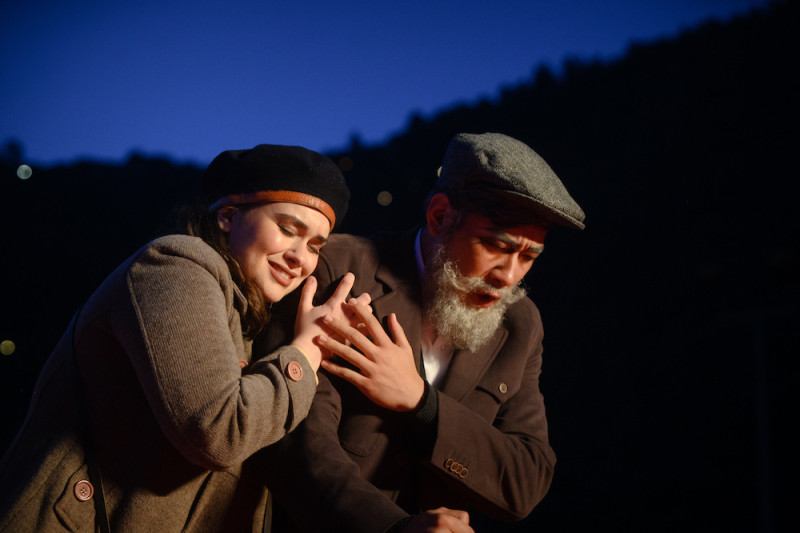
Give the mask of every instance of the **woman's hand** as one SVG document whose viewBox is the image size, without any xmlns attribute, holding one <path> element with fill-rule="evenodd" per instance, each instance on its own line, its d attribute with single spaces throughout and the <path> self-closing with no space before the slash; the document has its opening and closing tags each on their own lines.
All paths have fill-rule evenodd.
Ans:
<svg viewBox="0 0 800 533">
<path fill-rule="evenodd" d="M 315 372 L 317 371 L 323 358 L 332 356 L 329 352 L 323 353 L 323 348 L 315 342 L 316 338 L 324 334 L 330 335 L 335 333 L 323 323 L 323 317 L 330 316 L 349 323 L 353 320 L 353 314 L 351 310 L 346 304 L 347 297 L 354 284 L 355 278 L 353 274 L 348 272 L 342 279 L 332 296 L 324 304 L 314 307 L 313 300 L 317 287 L 317 280 L 312 275 L 307 279 L 303 287 L 295 323 L 295 337 L 291 345 L 301 350 L 306 356 Z M 369 295 L 365 293 L 356 298 L 350 298 L 350 302 L 368 305 L 370 301 Z"/>
</svg>

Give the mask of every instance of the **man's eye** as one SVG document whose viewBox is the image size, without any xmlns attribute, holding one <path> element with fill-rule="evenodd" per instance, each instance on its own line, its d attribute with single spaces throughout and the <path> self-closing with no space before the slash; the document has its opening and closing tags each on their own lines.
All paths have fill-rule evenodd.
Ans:
<svg viewBox="0 0 800 533">
<path fill-rule="evenodd" d="M 290 237 L 295 235 L 292 231 L 283 225 L 282 224 L 278 224 L 278 226 L 281 232 L 285 235 Z"/>
</svg>

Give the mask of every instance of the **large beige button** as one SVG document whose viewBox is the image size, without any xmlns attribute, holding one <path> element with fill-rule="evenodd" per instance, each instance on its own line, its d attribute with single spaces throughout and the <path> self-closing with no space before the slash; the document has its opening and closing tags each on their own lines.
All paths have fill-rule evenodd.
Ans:
<svg viewBox="0 0 800 533">
<path fill-rule="evenodd" d="M 303 370 L 301 365 L 296 361 L 292 361 L 287 365 L 286 370 L 286 374 L 289 379 L 296 382 L 302 380 L 303 376 Z"/>
<path fill-rule="evenodd" d="M 508 389 L 508 387 L 506 383 L 500 383 L 498 387 L 499 392 L 503 394 L 507 393 Z"/>
<path fill-rule="evenodd" d="M 92 498 L 94 491 L 93 485 L 87 480 L 81 480 L 76 483 L 73 490 L 75 497 L 80 501 L 84 502 L 89 500 Z"/>
</svg>

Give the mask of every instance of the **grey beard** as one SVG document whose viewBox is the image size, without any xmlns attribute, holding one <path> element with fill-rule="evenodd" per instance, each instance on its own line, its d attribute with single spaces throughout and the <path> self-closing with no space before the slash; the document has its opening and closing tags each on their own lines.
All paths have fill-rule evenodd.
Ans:
<svg viewBox="0 0 800 533">
<path fill-rule="evenodd" d="M 448 336 L 455 348 L 475 351 L 486 343 L 493 335 L 501 324 L 508 306 L 522 299 L 526 294 L 525 289 L 518 285 L 510 288 L 496 289 L 479 278 L 465 277 L 458 272 L 456 264 L 445 257 L 444 249 L 440 248 L 434 256 L 427 279 L 426 290 L 428 297 L 428 317 L 439 334 Z M 465 300 L 468 293 L 474 290 L 496 292 L 500 293 L 501 298 L 489 307 L 481 308 L 469 305 Z"/>
</svg>

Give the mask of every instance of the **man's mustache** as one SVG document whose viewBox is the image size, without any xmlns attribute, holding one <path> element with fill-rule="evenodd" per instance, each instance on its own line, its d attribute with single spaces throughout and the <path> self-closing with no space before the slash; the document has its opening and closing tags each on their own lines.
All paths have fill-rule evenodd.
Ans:
<svg viewBox="0 0 800 533">
<path fill-rule="evenodd" d="M 493 294 L 501 297 L 497 303 L 509 305 L 517 301 L 525 295 L 526 291 L 520 284 L 510 287 L 496 288 L 481 278 L 463 276 L 457 269 L 455 263 L 449 262 L 445 262 L 442 266 L 453 283 L 456 288 L 464 293 L 477 292 Z"/>
</svg>

